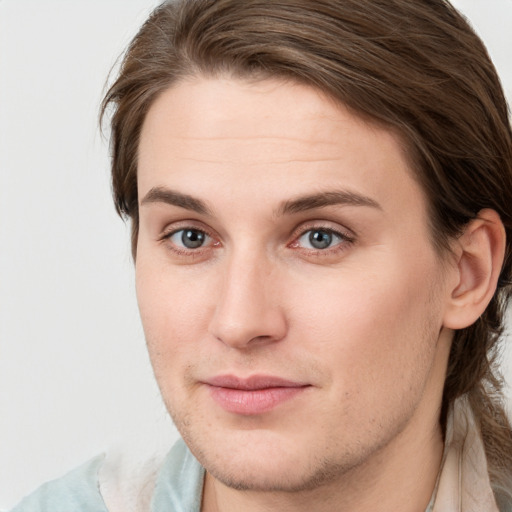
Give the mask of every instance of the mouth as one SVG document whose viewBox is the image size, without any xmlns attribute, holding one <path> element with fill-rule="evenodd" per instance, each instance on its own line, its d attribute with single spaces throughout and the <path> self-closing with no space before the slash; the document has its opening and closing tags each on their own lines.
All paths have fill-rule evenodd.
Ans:
<svg viewBox="0 0 512 512">
<path fill-rule="evenodd" d="M 227 412 L 247 416 L 263 414 L 298 396 L 312 386 L 303 383 L 286 380 L 275 376 L 255 375 L 248 378 L 240 378 L 233 375 L 222 375 L 210 379 L 205 382 L 214 401 Z"/>
</svg>

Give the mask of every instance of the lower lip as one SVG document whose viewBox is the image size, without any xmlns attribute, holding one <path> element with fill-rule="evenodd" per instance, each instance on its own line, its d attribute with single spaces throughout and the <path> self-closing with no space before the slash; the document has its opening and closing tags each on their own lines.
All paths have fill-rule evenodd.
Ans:
<svg viewBox="0 0 512 512">
<path fill-rule="evenodd" d="M 254 390 L 243 390 L 213 386 L 209 386 L 211 395 L 215 402 L 228 412 L 243 415 L 256 415 L 271 411 L 278 406 L 283 403 L 290 400 L 303 392 L 309 386 L 291 387 L 279 387 Z"/>
</svg>

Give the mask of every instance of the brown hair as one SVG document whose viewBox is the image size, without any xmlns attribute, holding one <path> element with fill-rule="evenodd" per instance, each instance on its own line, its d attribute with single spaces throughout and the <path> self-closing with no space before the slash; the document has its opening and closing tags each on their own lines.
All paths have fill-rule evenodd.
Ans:
<svg viewBox="0 0 512 512">
<path fill-rule="evenodd" d="M 488 459 L 490 476 L 498 500 L 512 500 L 506 489 L 512 481 L 512 432 L 502 405 L 502 381 L 495 367 L 498 342 L 503 330 L 503 314 L 510 292 L 512 272 L 512 136 L 504 95 L 497 75 L 484 46 L 463 17 L 445 0 L 180 0 L 164 3 L 151 15 L 127 50 L 119 76 L 107 93 L 102 106 L 102 114 L 112 104 L 112 184 L 117 212 L 132 219 L 132 246 L 134 258 L 138 231 L 137 156 L 139 136 L 145 116 L 158 94 L 181 79 L 195 75 L 249 77 L 279 76 L 314 86 L 361 114 L 398 131 L 411 152 L 416 176 L 429 199 L 432 241 L 441 253 L 483 207 L 498 211 L 507 232 L 506 256 L 496 292 L 487 309 L 474 325 L 455 333 L 444 391 L 443 416 L 456 398 L 467 392 L 480 424 Z"/>
</svg>

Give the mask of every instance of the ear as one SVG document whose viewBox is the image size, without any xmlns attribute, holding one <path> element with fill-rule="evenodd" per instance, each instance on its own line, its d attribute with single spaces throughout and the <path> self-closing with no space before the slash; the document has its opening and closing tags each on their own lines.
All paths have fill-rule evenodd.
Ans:
<svg viewBox="0 0 512 512">
<path fill-rule="evenodd" d="M 457 274 L 456 285 L 451 291 L 448 306 L 445 312 L 443 326 L 452 329 L 461 329 L 467 327 L 475 322 L 485 310 L 495 292 L 499 275 L 503 264 L 506 238 L 504 226 L 497 212 L 490 209 L 484 209 L 479 212 L 478 216 L 467 225 L 461 237 L 457 239 L 455 270 Z"/>
</svg>

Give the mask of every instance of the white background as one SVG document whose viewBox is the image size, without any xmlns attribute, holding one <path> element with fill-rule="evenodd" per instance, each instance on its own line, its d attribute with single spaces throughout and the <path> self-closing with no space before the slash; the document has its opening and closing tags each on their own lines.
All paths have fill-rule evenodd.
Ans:
<svg viewBox="0 0 512 512">
<path fill-rule="evenodd" d="M 156 445 L 175 433 L 166 415 L 151 374 L 134 297 L 133 272 L 130 258 L 128 229 L 115 215 L 110 196 L 107 146 L 97 127 L 98 106 L 110 67 L 157 1 L 139 0 L 0 0 L 0 509 L 9 507 L 40 483 L 54 477 L 124 439 L 134 439 Z M 510 100 L 512 93 L 512 0 L 459 0 L 455 4 L 465 11 L 487 44 L 502 77 Z M 507 352 L 504 371 L 512 373 L 512 351 Z"/>
</svg>

